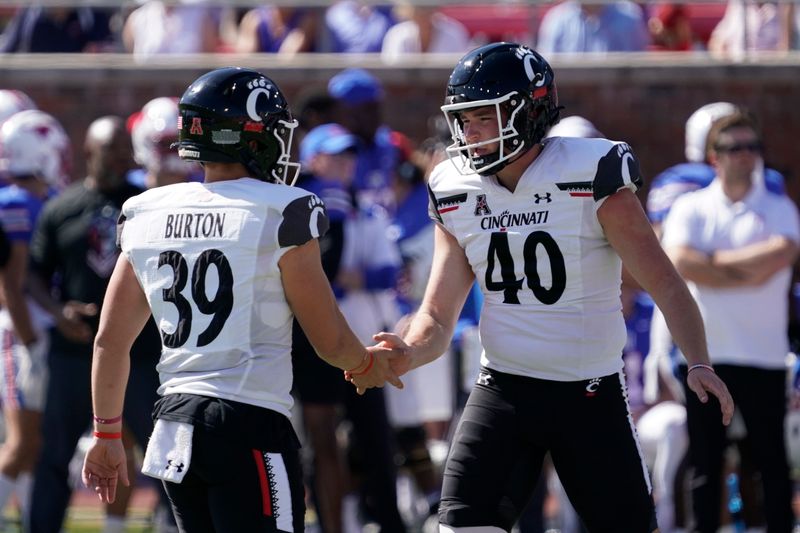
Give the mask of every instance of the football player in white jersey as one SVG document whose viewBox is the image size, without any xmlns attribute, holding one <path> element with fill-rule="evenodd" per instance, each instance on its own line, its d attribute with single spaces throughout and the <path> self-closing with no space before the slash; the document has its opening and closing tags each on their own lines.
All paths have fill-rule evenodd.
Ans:
<svg viewBox="0 0 800 533">
<path fill-rule="evenodd" d="M 367 386 L 380 384 L 386 378 L 400 387 L 385 358 L 377 358 L 358 341 L 341 315 L 322 269 L 317 238 L 327 230 L 328 219 L 322 202 L 313 194 L 292 186 L 299 165 L 290 161 L 292 133 L 297 125 L 277 84 L 256 71 L 232 67 L 215 70 L 198 78 L 181 98 L 178 153 L 184 159 L 204 164 L 204 183 L 180 183 L 152 189 L 125 202 L 118 228 L 118 244 L 122 251 L 106 293 L 94 350 L 92 386 L 95 437 L 84 462 L 83 480 L 104 501 L 113 501 L 118 480 L 127 483 L 125 456 L 119 433 L 131 344 L 151 314 L 161 330 L 163 349 L 159 365 L 161 398 L 154 409 L 155 427 L 145 454 L 143 472 L 163 481 L 181 531 L 303 531 L 304 499 L 296 435 L 289 420 L 292 398 L 291 332 L 294 314 L 320 356 L 334 366 L 355 371 Z"/>
<path fill-rule="evenodd" d="M 693 299 L 661 248 L 634 193 L 641 183 L 637 162 L 628 144 L 595 138 L 543 138 L 548 128 L 558 121 L 559 109 L 553 71 L 539 53 L 514 43 L 492 43 L 465 54 L 450 76 L 444 110 L 455 141 L 447 150 L 451 160 L 439 164 L 429 179 L 431 214 L 437 223 L 433 266 L 423 303 L 402 337 L 382 331 L 373 338 L 395 349 L 392 364 L 399 376 L 434 359 L 445 351 L 458 315 L 473 280 L 477 280 L 485 297 L 481 316 L 482 368 L 457 427 L 445 468 L 439 516 L 441 531 L 510 531 L 528 501 L 539 476 L 544 455 L 549 452 L 566 492 L 590 532 L 648 533 L 657 529 L 648 473 L 643 462 L 626 399 L 621 356 L 626 336 L 620 301 L 621 261 L 664 311 L 674 335 L 690 361 L 689 386 L 704 402 L 712 395 L 720 400 L 723 421 L 728 424 L 733 412 L 732 398 L 709 364 L 702 319 Z"/>
</svg>

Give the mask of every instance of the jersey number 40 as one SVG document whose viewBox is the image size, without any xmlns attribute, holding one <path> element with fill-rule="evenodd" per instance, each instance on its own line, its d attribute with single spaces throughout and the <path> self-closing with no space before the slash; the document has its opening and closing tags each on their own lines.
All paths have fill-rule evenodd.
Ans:
<svg viewBox="0 0 800 533">
<path fill-rule="evenodd" d="M 485 285 L 488 291 L 504 291 L 504 303 L 513 304 L 521 304 L 517 294 L 522 288 L 523 281 L 527 281 L 527 286 L 538 300 L 547 305 L 551 305 L 557 302 L 563 294 L 566 286 L 566 269 L 563 255 L 556 242 L 549 233 L 542 231 L 534 231 L 526 238 L 523 248 L 524 269 L 525 279 L 516 279 L 514 259 L 509 246 L 508 232 L 492 232 L 488 250 L 487 267 L 485 278 Z M 539 245 L 543 246 L 549 258 L 552 282 L 550 288 L 543 287 L 539 276 L 536 252 Z M 495 257 L 498 261 L 502 281 L 494 281 Z"/>
</svg>

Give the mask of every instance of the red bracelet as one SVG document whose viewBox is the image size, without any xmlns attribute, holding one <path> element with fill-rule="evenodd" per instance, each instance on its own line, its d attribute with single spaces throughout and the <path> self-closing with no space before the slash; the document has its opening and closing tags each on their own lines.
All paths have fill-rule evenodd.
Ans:
<svg viewBox="0 0 800 533">
<path fill-rule="evenodd" d="M 120 422 L 122 419 L 122 415 L 110 418 L 102 418 L 95 415 L 93 415 L 93 419 L 95 423 L 96 422 L 100 424 L 112 424 Z"/>
<path fill-rule="evenodd" d="M 368 352 L 369 361 L 364 369 L 358 372 L 348 371 L 346 372 L 351 376 L 360 376 L 366 374 L 370 370 L 374 363 L 374 356 L 372 352 Z"/>
<path fill-rule="evenodd" d="M 93 433 L 94 437 L 101 439 L 122 439 L 122 432 L 104 432 L 94 431 Z"/>
</svg>

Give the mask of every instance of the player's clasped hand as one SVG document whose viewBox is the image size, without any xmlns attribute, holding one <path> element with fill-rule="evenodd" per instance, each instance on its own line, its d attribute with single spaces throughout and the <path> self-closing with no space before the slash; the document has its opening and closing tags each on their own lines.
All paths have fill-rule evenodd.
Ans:
<svg viewBox="0 0 800 533">
<path fill-rule="evenodd" d="M 367 389 L 375 387 L 383 387 L 386 382 L 390 383 L 401 390 L 404 386 L 397 373 L 393 369 L 391 356 L 397 352 L 393 349 L 379 344 L 367 348 L 367 354 L 363 363 L 354 369 L 344 371 L 344 377 L 356 387 L 358 394 L 364 394 Z"/>
<path fill-rule="evenodd" d="M 687 376 L 687 383 L 690 389 L 695 392 L 702 403 L 708 403 L 708 392 L 715 396 L 719 401 L 722 414 L 722 421 L 725 426 L 730 424 L 734 411 L 734 401 L 726 385 L 716 374 L 711 368 L 701 367 L 691 369 Z"/>
<path fill-rule="evenodd" d="M 86 487 L 94 490 L 101 502 L 110 503 L 115 501 L 118 480 L 124 485 L 129 487 L 129 482 L 127 470 L 127 459 L 121 439 L 101 439 L 95 438 L 86 455 L 82 471 L 82 481 Z"/>
</svg>

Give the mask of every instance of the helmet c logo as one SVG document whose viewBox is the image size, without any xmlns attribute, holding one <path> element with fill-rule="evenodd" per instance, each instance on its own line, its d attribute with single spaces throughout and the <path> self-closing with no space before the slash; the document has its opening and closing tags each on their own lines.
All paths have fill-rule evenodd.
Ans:
<svg viewBox="0 0 800 533">
<path fill-rule="evenodd" d="M 625 185 L 632 183 L 630 168 L 630 163 L 633 159 L 633 155 L 630 150 L 629 146 L 625 144 L 621 144 L 618 148 L 618 153 L 621 157 L 621 176 Z"/>
<path fill-rule="evenodd" d="M 263 120 L 258 114 L 256 110 L 256 106 L 258 98 L 261 94 L 265 94 L 269 99 L 269 92 L 267 89 L 259 87 L 251 91 L 247 99 L 246 106 L 246 110 L 249 117 L 254 121 L 259 122 Z"/>
<path fill-rule="evenodd" d="M 535 86 L 540 87 L 543 85 L 545 80 L 543 75 L 534 71 L 533 63 L 534 55 L 529 53 L 522 58 L 526 74 L 530 81 L 534 82 L 534 79 L 537 79 Z"/>
<path fill-rule="evenodd" d="M 629 163 L 633 158 L 632 154 L 629 152 L 625 152 L 622 157 L 621 166 L 621 174 L 623 179 L 623 183 L 627 184 L 631 183 L 631 179 Z"/>
</svg>

